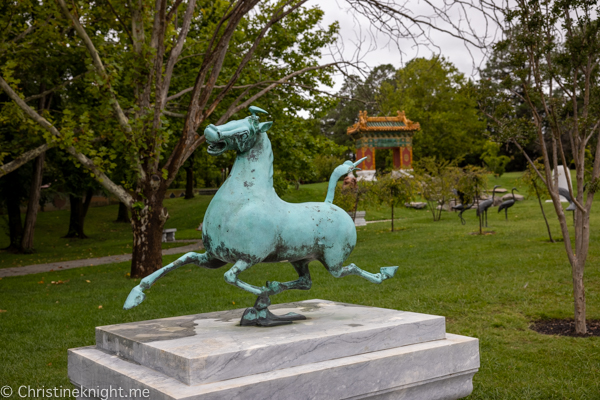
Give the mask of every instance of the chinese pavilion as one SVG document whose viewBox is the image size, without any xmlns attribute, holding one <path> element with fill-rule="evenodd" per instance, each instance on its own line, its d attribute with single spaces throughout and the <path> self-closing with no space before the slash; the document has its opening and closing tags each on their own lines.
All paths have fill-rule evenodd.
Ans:
<svg viewBox="0 0 600 400">
<path fill-rule="evenodd" d="M 355 141 L 356 145 L 356 159 L 368 157 L 359 167 L 363 170 L 359 172 L 359 180 L 361 176 L 367 179 L 372 179 L 375 174 L 376 149 L 393 149 L 393 161 L 394 169 L 412 169 L 412 137 L 415 131 L 421 130 L 419 122 L 412 122 L 406 118 L 404 111 L 398 111 L 397 116 L 389 117 L 368 117 L 366 110 L 359 113 L 359 121 L 347 129 L 347 134 L 351 136 Z"/>
</svg>

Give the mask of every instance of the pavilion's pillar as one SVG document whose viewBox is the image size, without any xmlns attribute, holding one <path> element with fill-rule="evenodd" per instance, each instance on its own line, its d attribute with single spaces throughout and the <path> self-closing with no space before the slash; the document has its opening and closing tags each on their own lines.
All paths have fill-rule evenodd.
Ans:
<svg viewBox="0 0 600 400">
<path fill-rule="evenodd" d="M 412 147 L 408 146 L 402 148 L 401 154 L 402 158 L 402 169 L 412 169 Z"/>
<path fill-rule="evenodd" d="M 395 170 L 402 169 L 401 152 L 401 148 L 399 147 L 395 148 L 393 148 L 393 169 Z"/>
<path fill-rule="evenodd" d="M 368 158 L 357 167 L 363 170 L 375 170 L 375 148 L 367 147 L 362 147 L 357 149 L 356 156 L 357 160 L 366 157 Z"/>
</svg>

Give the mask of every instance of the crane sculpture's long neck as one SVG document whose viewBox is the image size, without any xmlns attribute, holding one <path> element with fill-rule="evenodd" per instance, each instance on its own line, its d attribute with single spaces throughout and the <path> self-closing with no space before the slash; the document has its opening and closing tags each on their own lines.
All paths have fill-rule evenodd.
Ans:
<svg viewBox="0 0 600 400">
<path fill-rule="evenodd" d="M 496 188 L 494 186 L 492 194 L 492 204 L 495 197 L 495 192 Z"/>
<path fill-rule="evenodd" d="M 514 192 L 515 189 L 513 189 L 511 190 L 512 196 L 513 201 L 515 201 L 515 197 Z"/>
<path fill-rule="evenodd" d="M 230 174 L 222 188 L 224 193 L 229 195 L 233 193 L 245 196 L 252 194 L 262 195 L 275 193 L 273 189 L 273 154 L 270 141 L 266 133 L 258 132 L 255 144 L 249 151 L 242 153 L 238 153 L 237 157 Z"/>
</svg>

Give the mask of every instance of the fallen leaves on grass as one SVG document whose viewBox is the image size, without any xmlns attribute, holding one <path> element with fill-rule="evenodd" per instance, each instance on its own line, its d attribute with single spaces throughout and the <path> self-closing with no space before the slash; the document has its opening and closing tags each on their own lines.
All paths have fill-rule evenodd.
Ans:
<svg viewBox="0 0 600 400">
<path fill-rule="evenodd" d="M 51 281 L 51 284 L 53 284 L 57 285 L 69 282 L 69 280 L 64 281 L 60 280 L 58 281 Z"/>
<path fill-rule="evenodd" d="M 44 284 L 44 283 L 43 279 L 42 281 L 39 281 L 38 284 Z"/>
<path fill-rule="evenodd" d="M 86 280 L 87 283 L 91 283 L 91 281 L 90 280 Z"/>
<path fill-rule="evenodd" d="M 0 313 L 4 313 L 8 311 L 6 310 L 1 310 L 0 308 Z"/>
<path fill-rule="evenodd" d="M 98 309 L 102 309 L 103 307 L 104 306 L 100 305 L 99 304 Z"/>
</svg>

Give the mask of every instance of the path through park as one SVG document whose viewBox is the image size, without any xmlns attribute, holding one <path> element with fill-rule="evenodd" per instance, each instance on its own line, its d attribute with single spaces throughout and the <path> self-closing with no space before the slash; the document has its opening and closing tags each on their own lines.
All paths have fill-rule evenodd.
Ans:
<svg viewBox="0 0 600 400">
<path fill-rule="evenodd" d="M 0 278 L 25 275 L 40 273 L 58 270 L 63 270 L 82 267 L 106 264 L 122 262 L 131 260 L 133 254 L 124 254 L 88 259 L 83 259 L 42 264 L 38 264 L 19 267 L 15 267 L 0 269 Z M 162 250 L 162 255 L 170 255 L 184 253 L 192 251 L 197 251 L 203 248 L 201 240 L 185 246 L 166 249 Z M 191 242 L 183 240 L 179 242 Z"/>
</svg>

